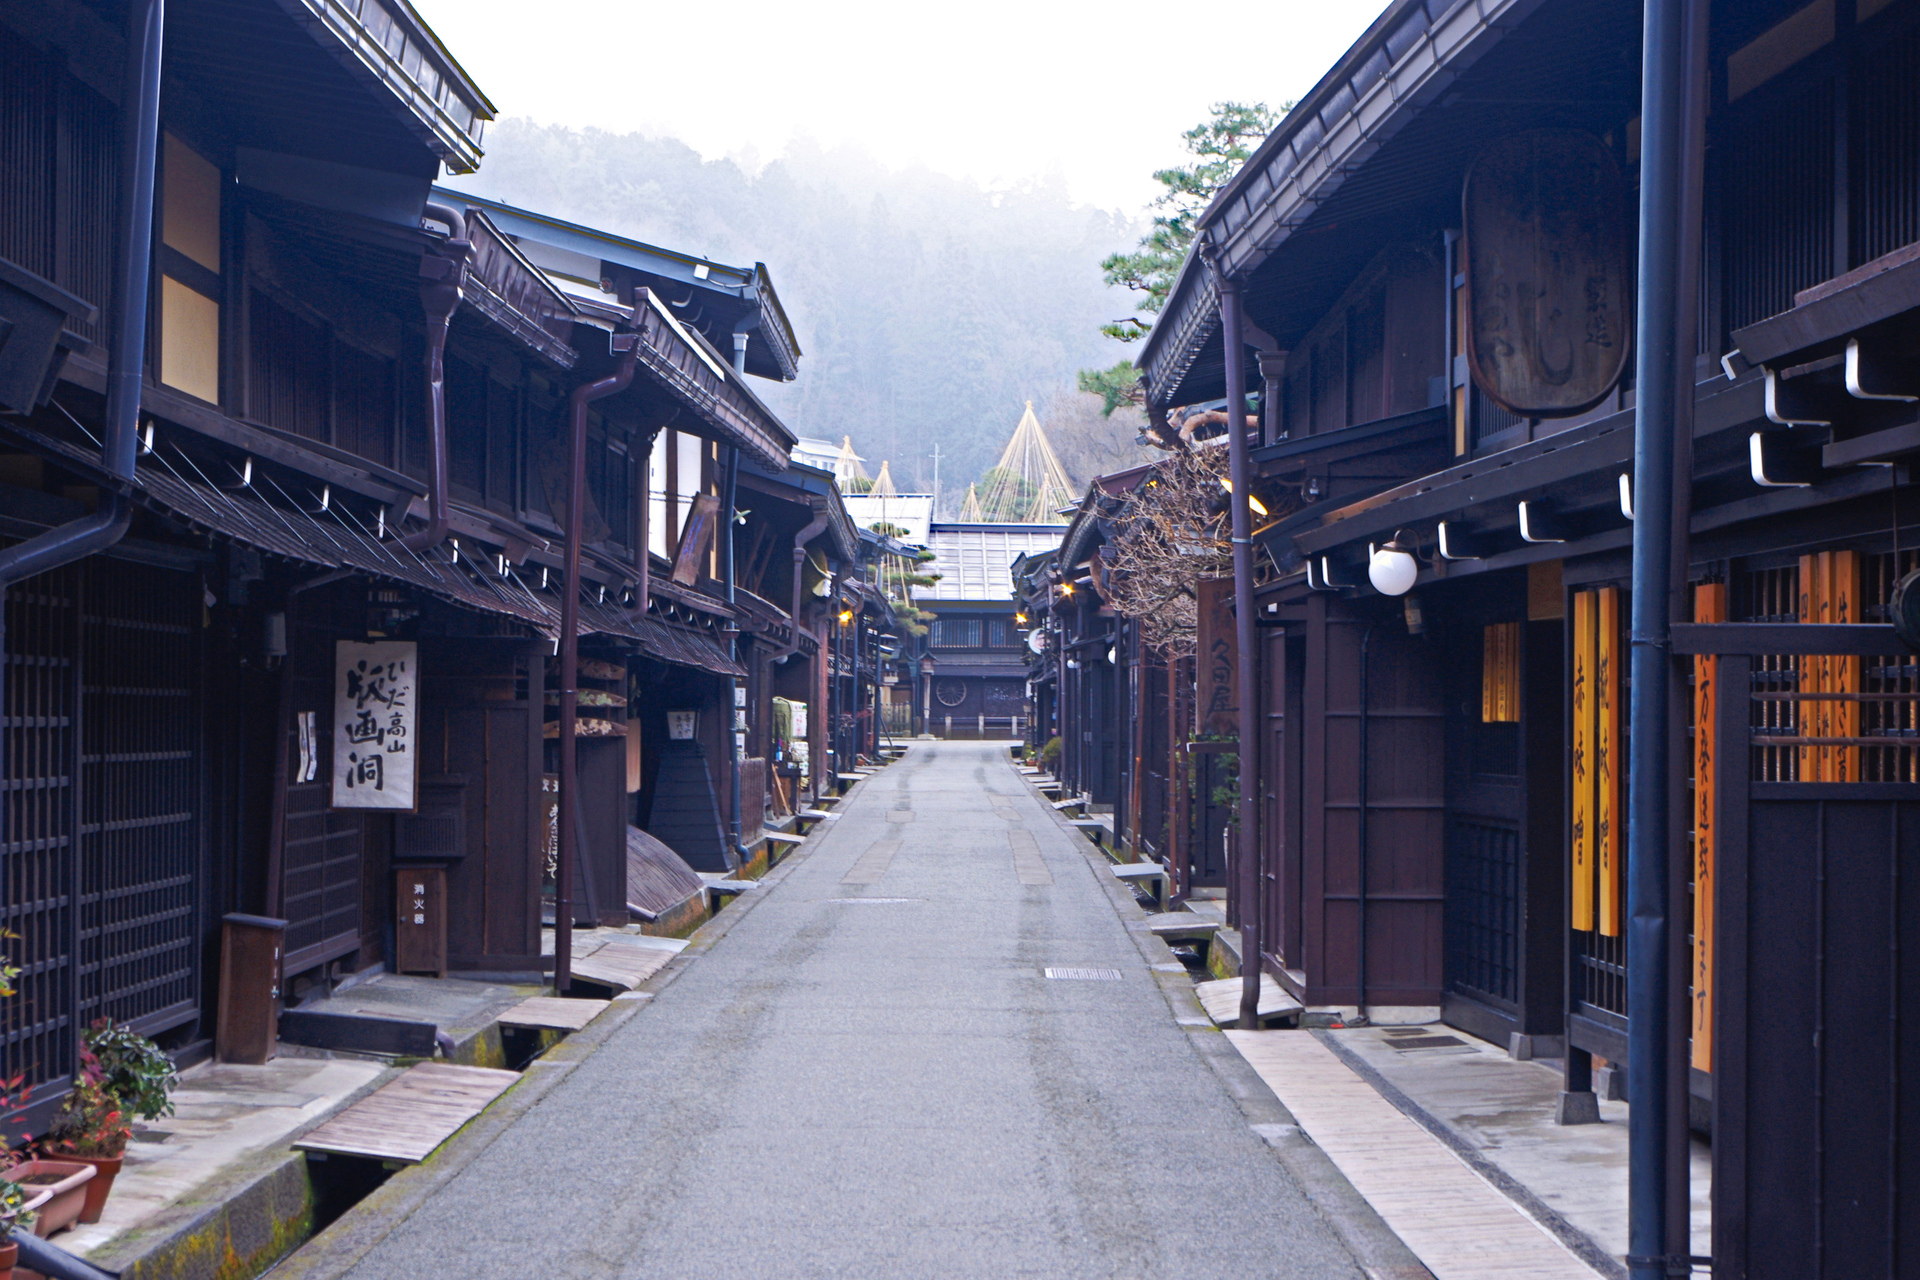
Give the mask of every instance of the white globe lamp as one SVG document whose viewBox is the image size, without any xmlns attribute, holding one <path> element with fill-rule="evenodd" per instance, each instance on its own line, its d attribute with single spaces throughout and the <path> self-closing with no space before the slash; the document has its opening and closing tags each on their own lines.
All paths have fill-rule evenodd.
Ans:
<svg viewBox="0 0 1920 1280">
<path fill-rule="evenodd" d="M 1415 583 L 1419 569 L 1419 563 L 1409 548 L 1402 543 L 1397 533 L 1395 537 L 1374 550 L 1369 563 L 1369 578 L 1375 589 L 1384 595 L 1396 597 L 1405 595 Z"/>
</svg>

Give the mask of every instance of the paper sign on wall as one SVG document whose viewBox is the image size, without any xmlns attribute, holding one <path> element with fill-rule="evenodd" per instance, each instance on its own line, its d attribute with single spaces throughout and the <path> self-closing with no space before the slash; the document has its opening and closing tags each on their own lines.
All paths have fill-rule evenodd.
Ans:
<svg viewBox="0 0 1920 1280">
<path fill-rule="evenodd" d="M 416 808 L 414 749 L 417 702 L 417 646 L 414 642 L 382 641 L 368 643 L 337 641 L 336 654 L 332 803 L 335 808 L 412 810 Z"/>
</svg>

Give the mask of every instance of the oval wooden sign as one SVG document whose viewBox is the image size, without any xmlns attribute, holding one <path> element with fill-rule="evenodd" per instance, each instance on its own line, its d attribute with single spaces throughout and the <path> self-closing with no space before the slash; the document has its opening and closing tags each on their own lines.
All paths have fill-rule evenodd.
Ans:
<svg viewBox="0 0 1920 1280">
<path fill-rule="evenodd" d="M 1632 325 L 1625 181 L 1610 151 L 1599 138 L 1579 130 L 1543 129 L 1516 134 L 1487 146 L 1470 167 L 1462 197 L 1467 301 L 1466 348 L 1474 381 L 1492 400 L 1517 415 L 1534 418 L 1571 416 L 1597 405 L 1621 378 L 1629 352 Z"/>
</svg>

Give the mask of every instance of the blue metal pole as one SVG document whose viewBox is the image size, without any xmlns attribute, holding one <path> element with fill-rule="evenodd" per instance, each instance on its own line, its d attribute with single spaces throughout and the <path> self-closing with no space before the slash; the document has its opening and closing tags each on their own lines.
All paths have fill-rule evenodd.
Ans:
<svg viewBox="0 0 1920 1280">
<path fill-rule="evenodd" d="M 1628 927 L 1629 1275 L 1632 1280 L 1665 1280 L 1670 1271 L 1669 1198 L 1670 1053 L 1670 959 L 1669 790 L 1670 646 L 1675 540 L 1687 537 L 1686 527 L 1675 528 L 1675 485 L 1690 484 L 1690 476 L 1675 476 L 1676 443 L 1690 440 L 1696 300 L 1688 283 L 1696 278 L 1698 182 L 1690 151 L 1700 145 L 1698 86 L 1704 69 L 1704 42 L 1694 38 L 1698 0 L 1644 0 L 1634 476 L 1636 508 L 1632 555 L 1630 744 L 1627 853 Z"/>
</svg>

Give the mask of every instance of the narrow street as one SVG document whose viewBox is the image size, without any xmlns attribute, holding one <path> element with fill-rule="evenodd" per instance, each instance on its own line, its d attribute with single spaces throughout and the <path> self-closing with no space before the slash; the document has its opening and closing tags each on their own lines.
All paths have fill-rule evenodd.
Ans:
<svg viewBox="0 0 1920 1280">
<path fill-rule="evenodd" d="M 1100 880 L 1101 866 L 1012 770 L 1003 745 L 926 742 L 852 794 L 832 829 L 742 902 L 731 928 L 541 1100 L 400 1220 L 381 1223 L 378 1195 L 289 1261 L 294 1274 L 332 1273 L 321 1261 L 385 1233 L 345 1274 L 370 1280 L 406 1276 L 1016 1276 L 1347 1277 L 1362 1273 L 1190 1040 L 1218 1032 L 1180 1027 Z M 1118 970 L 1119 980 L 1049 980 L 1047 967 Z"/>
</svg>

